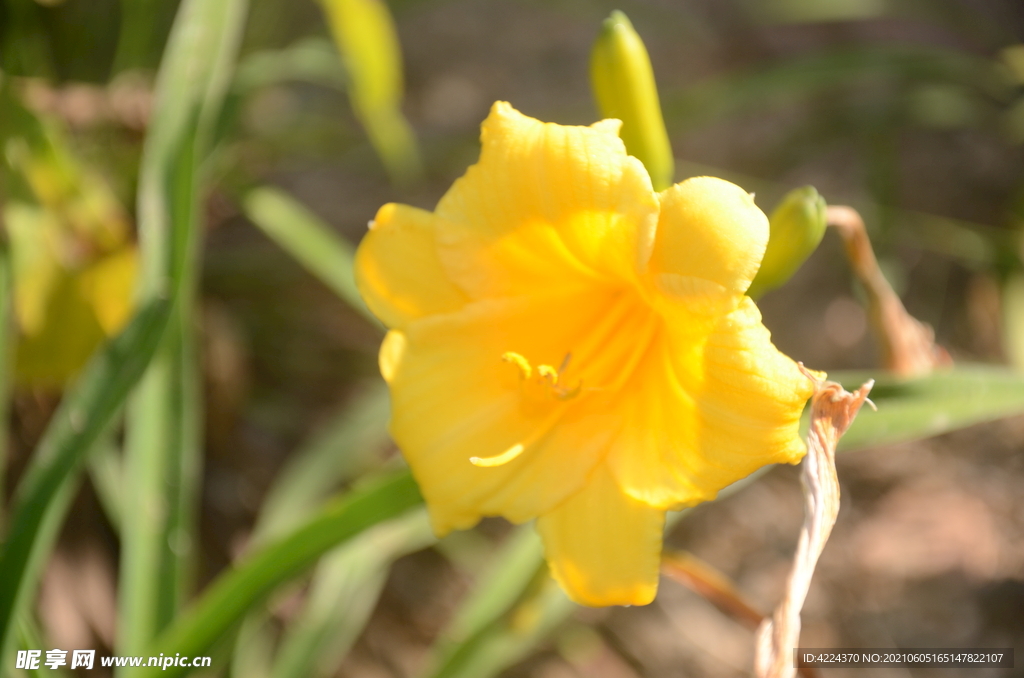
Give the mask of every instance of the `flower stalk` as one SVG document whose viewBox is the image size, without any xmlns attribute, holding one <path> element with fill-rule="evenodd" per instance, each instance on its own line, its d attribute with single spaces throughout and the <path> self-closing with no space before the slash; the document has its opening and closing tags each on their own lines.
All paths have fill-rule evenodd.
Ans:
<svg viewBox="0 0 1024 678">
<path fill-rule="evenodd" d="M 924 376 L 937 367 L 952 365 L 952 359 L 944 348 L 936 344 L 933 329 L 910 315 L 880 269 L 869 239 L 863 219 L 857 211 L 847 206 L 828 206 L 826 213 L 827 224 L 836 229 L 842 238 L 851 268 L 863 286 L 867 296 L 868 314 L 882 353 L 882 361 L 885 368 L 902 377 Z"/>
</svg>

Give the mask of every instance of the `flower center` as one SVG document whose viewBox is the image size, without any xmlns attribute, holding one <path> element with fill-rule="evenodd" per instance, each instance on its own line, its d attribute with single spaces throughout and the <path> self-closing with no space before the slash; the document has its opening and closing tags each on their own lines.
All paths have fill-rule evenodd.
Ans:
<svg viewBox="0 0 1024 678">
<path fill-rule="evenodd" d="M 499 358 L 518 373 L 520 394 L 524 407 L 531 411 L 545 413 L 530 434 L 501 453 L 490 457 L 473 457 L 469 460 L 476 466 L 490 467 L 503 465 L 515 459 L 549 433 L 569 408 L 585 401 L 587 395 L 615 392 L 622 388 L 634 372 L 651 344 L 660 324 L 656 313 L 631 291 L 620 291 L 612 297 L 606 311 L 596 323 L 582 329 L 581 341 L 565 352 L 558 369 L 549 364 L 534 364 L 522 354 L 514 351 L 506 351 Z"/>
<path fill-rule="evenodd" d="M 501 360 L 518 368 L 521 383 L 526 387 L 533 386 L 539 387 L 545 393 L 559 400 L 569 400 L 579 395 L 582 388 L 582 379 L 578 380 L 575 386 L 570 388 L 565 385 L 564 373 L 568 367 L 572 357 L 572 353 L 566 353 L 558 369 L 546 364 L 538 365 L 535 370 L 526 358 L 520 354 L 510 351 L 502 355 Z"/>
</svg>

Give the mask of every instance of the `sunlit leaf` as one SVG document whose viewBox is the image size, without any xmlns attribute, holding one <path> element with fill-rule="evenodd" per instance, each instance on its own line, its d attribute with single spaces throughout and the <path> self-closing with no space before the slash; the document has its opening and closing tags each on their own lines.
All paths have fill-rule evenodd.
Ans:
<svg viewBox="0 0 1024 678">
<path fill-rule="evenodd" d="M 262 87 L 289 81 L 310 82 L 331 87 L 344 88 L 348 83 L 336 48 L 327 40 L 320 38 L 306 38 L 280 50 L 267 50 L 246 55 L 239 63 L 232 86 L 241 93 L 247 93 Z"/>
<path fill-rule="evenodd" d="M 839 444 L 839 451 L 848 451 L 878 445 L 924 438 L 988 421 L 1024 413 L 1024 375 L 997 366 L 959 365 L 952 369 L 936 372 L 926 377 L 915 379 L 898 379 L 879 371 L 835 372 L 828 376 L 848 389 L 855 388 L 871 377 L 877 380 L 869 398 L 879 408 L 876 413 L 865 406 Z"/>
<path fill-rule="evenodd" d="M 383 0 L 321 0 L 329 25 L 345 66 L 349 93 L 355 111 L 393 180 L 402 183 L 418 178 L 422 170 L 414 133 L 401 111 L 401 101 L 404 89 L 401 50 L 391 14 Z"/>
<path fill-rule="evenodd" d="M 46 319 L 46 308 L 53 290 L 59 283 L 61 272 L 59 262 L 53 251 L 53 243 L 59 236 L 60 225 L 56 217 L 42 208 L 18 201 L 10 201 L 4 207 L 3 213 L 4 223 L 10 243 L 12 271 L 14 286 L 14 308 L 19 328 L 27 335 L 36 335 L 43 330 Z"/>
<path fill-rule="evenodd" d="M 303 525 L 280 540 L 247 557 L 235 567 L 224 573 L 208 587 L 191 609 L 177 619 L 143 654 L 153 655 L 179 652 L 183 655 L 202 655 L 252 608 L 277 587 L 304 572 L 323 554 L 372 526 L 399 515 L 421 504 L 422 499 L 415 483 L 407 470 L 355 491 L 329 504 Z M 187 669 L 172 666 L 166 672 L 151 669 L 141 672 L 146 676 L 176 676 Z"/>
<path fill-rule="evenodd" d="M 340 485 L 370 468 L 372 458 L 389 439 L 386 427 L 390 411 L 387 389 L 383 384 L 376 384 L 358 393 L 353 403 L 345 408 L 288 461 L 269 490 L 262 506 L 253 537 L 256 542 L 282 535 L 308 517 Z"/>
<path fill-rule="evenodd" d="M 16 316 L 19 333 L 15 374 L 20 384 L 61 389 L 105 338 L 117 333 L 127 320 L 134 303 L 134 247 L 128 240 L 129 224 L 124 210 L 106 182 L 76 155 L 60 125 L 52 120 L 35 116 L 6 89 L 0 93 L 0 116 L 7 118 L 0 132 L 7 183 L 15 187 L 2 212 L 11 252 Z"/>
<path fill-rule="evenodd" d="M 157 78 L 153 110 L 140 163 L 138 210 L 140 242 L 140 295 L 143 299 L 172 298 L 176 308 L 162 345 L 132 398 L 126 417 L 124 468 L 126 506 L 157 508 L 127 511 L 122 516 L 118 609 L 117 651 L 125 655 L 139 654 L 171 620 L 192 590 L 197 550 L 196 526 L 202 459 L 201 419 L 202 393 L 195 336 L 195 312 L 205 175 L 202 170 L 214 143 L 216 126 L 230 82 L 247 16 L 247 0 L 184 0 L 179 7 Z M 130 675 L 136 670 L 125 667 L 117 675 Z"/>
<path fill-rule="evenodd" d="M 13 623 L 31 601 L 44 565 L 73 496 L 83 459 L 120 410 L 129 391 L 140 377 L 155 352 L 170 315 L 170 306 L 166 301 L 156 300 L 144 308 L 122 333 L 91 359 L 85 371 L 72 390 L 65 395 L 58 410 L 53 416 L 16 492 L 10 525 L 0 561 L 0 664 L 9 667 L 13 661 Z"/>
<path fill-rule="evenodd" d="M 63 271 L 58 271 L 54 285 L 46 299 L 43 314 L 44 321 L 37 333 L 23 335 L 17 343 L 15 364 L 16 376 L 20 383 L 62 388 L 67 380 L 78 371 L 106 336 L 88 300 L 83 296 L 75 278 Z"/>
<path fill-rule="evenodd" d="M 353 268 L 354 246 L 335 234 L 324 222 L 302 205 L 285 193 L 277 189 L 262 187 L 251 191 L 245 196 L 244 204 L 246 215 L 270 237 L 353 308 L 378 325 L 376 318 L 369 312 L 356 287 Z"/>
<path fill-rule="evenodd" d="M 304 608 L 290 623 L 282 640 L 272 674 L 273 678 L 326 678 L 337 674 L 338 666 L 363 629 L 375 607 L 386 580 L 391 562 L 403 555 L 425 548 L 436 541 L 425 508 L 381 524 L 363 533 L 344 546 L 324 556 L 317 567 L 309 587 Z"/>
<path fill-rule="evenodd" d="M 100 259 L 82 271 L 77 277 L 77 284 L 81 294 L 91 307 L 103 331 L 108 335 L 112 335 L 119 331 L 127 321 L 132 307 L 132 292 L 138 269 L 138 251 L 132 246 L 125 246 Z"/>
</svg>

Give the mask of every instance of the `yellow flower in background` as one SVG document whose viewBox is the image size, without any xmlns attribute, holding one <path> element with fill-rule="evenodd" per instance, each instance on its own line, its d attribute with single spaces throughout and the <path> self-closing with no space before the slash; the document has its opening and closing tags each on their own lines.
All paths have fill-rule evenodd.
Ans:
<svg viewBox="0 0 1024 678">
<path fill-rule="evenodd" d="M 73 155 L 59 130 L 41 123 L 7 139 L 3 149 L 9 175 L 20 190 L 3 204 L 0 212 L 10 246 L 14 288 L 14 312 L 19 331 L 15 359 L 15 376 L 20 385 L 62 388 L 104 340 L 120 331 L 131 314 L 137 265 L 137 251 L 129 236 L 129 223 L 127 215 L 106 183 Z M 13 103 L 7 99 L 0 111 L 10 112 Z"/>
<path fill-rule="evenodd" d="M 769 234 L 768 220 L 745 191 L 726 181 L 705 177 L 690 179 L 657 194 L 641 162 L 626 154 L 615 119 L 580 128 L 541 123 L 499 101 L 483 125 L 481 160 L 453 185 L 432 212 L 394 203 L 382 206 L 357 252 L 357 282 L 370 308 L 390 329 L 380 351 L 380 367 L 393 395 L 391 431 L 421 487 L 437 534 L 470 527 L 484 516 L 502 516 L 517 523 L 536 519 L 553 575 L 574 601 L 588 605 L 647 604 L 656 593 L 665 512 L 713 498 L 718 490 L 768 463 L 798 461 L 806 451 L 796 429 L 812 383 L 772 344 L 754 303 L 744 294 L 758 268 Z"/>
</svg>

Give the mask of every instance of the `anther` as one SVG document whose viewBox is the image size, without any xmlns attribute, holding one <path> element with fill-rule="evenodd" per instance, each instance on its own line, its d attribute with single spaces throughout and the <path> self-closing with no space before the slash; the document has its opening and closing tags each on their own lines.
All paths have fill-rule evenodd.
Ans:
<svg viewBox="0 0 1024 678">
<path fill-rule="evenodd" d="M 502 356 L 502 361 L 516 366 L 520 373 L 521 379 L 529 379 L 532 374 L 532 368 L 528 360 L 520 354 L 510 351 L 504 353 Z"/>
<path fill-rule="evenodd" d="M 559 372 L 549 365 L 542 364 L 537 367 L 537 373 L 539 378 L 544 381 L 553 386 L 558 385 Z"/>
</svg>

